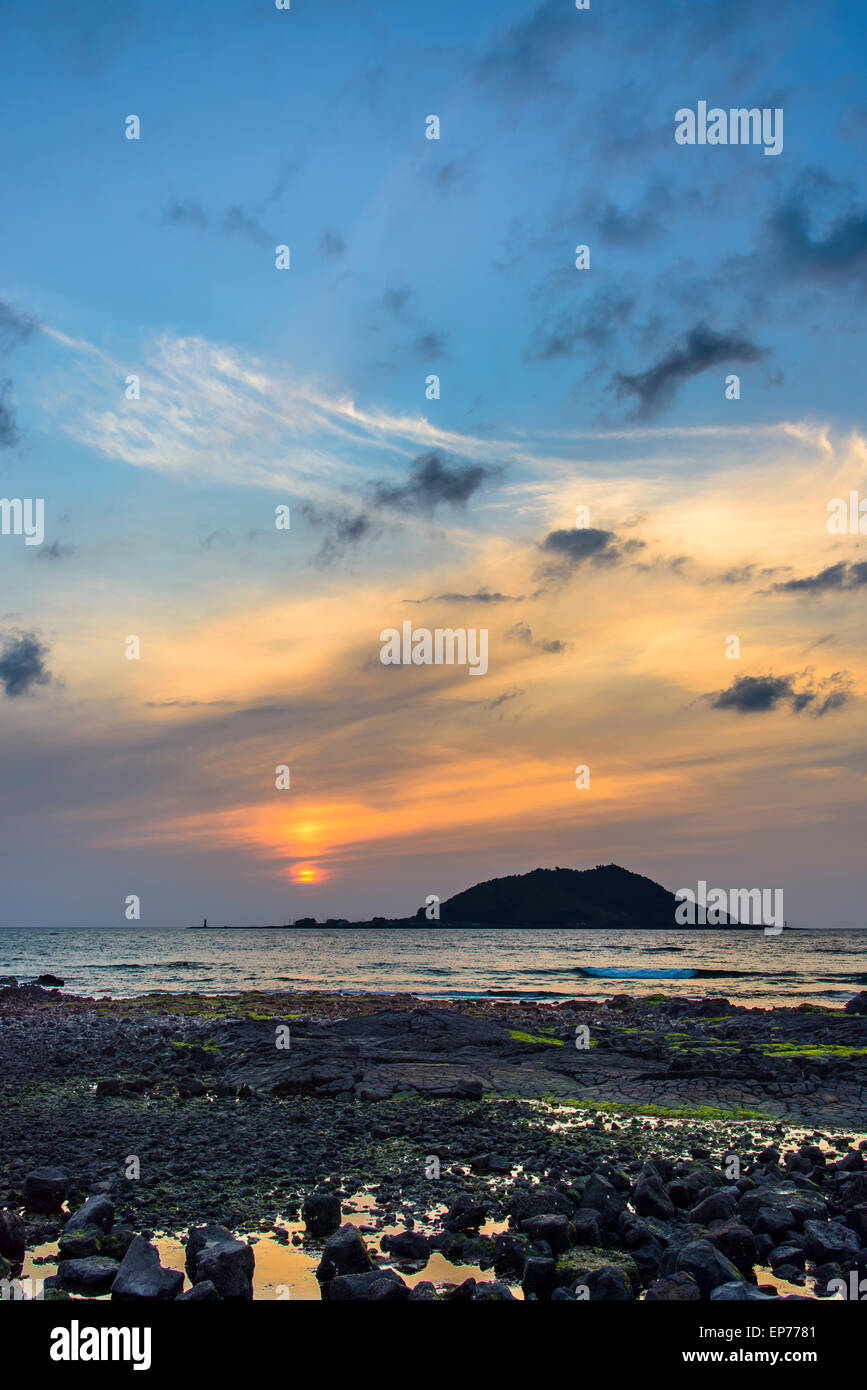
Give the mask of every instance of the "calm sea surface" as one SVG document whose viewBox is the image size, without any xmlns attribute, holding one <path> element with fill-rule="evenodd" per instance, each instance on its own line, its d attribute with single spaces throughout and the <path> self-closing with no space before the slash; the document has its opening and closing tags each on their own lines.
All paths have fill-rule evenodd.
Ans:
<svg viewBox="0 0 867 1390">
<path fill-rule="evenodd" d="M 408 992 L 427 997 L 496 997 L 534 1000 L 664 991 L 698 997 L 723 994 L 742 1005 L 789 1005 L 801 1002 L 840 1004 L 867 985 L 867 932 L 787 930 L 768 938 L 762 932 L 669 930 L 623 931 L 465 929 L 142 930 L 122 929 L 0 930 L 0 972 L 26 981 L 46 971 L 64 978 L 66 991 L 127 997 L 153 990 L 217 992 L 318 989 L 353 992 Z"/>
</svg>

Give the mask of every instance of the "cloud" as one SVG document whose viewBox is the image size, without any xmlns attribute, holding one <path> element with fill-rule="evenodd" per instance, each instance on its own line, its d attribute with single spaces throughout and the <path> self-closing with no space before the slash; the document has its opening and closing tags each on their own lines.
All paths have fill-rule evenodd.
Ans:
<svg viewBox="0 0 867 1390">
<path fill-rule="evenodd" d="M 389 314 L 396 318 L 401 320 L 405 317 L 407 308 L 412 297 L 412 292 L 409 287 L 388 287 L 382 297 L 382 304 Z"/>
<path fill-rule="evenodd" d="M 731 362 L 753 363 L 767 356 L 767 349 L 759 348 L 748 339 L 734 331 L 718 333 L 703 322 L 689 330 L 679 346 L 675 347 L 648 370 L 637 374 L 615 374 L 613 380 L 619 399 L 633 394 L 639 399 L 631 418 L 647 420 L 657 415 L 674 400 L 678 388 L 686 381 L 715 366 Z"/>
<path fill-rule="evenodd" d="M 485 589 L 480 589 L 474 593 L 468 594 L 452 592 L 435 595 L 417 599 L 404 599 L 403 602 L 409 604 L 423 604 L 437 602 L 490 604 L 511 603 L 521 601 L 524 596 L 511 596 L 496 592 L 491 592 Z"/>
<path fill-rule="evenodd" d="M 851 591 L 867 585 L 867 561 L 850 564 L 841 562 L 828 566 L 814 575 L 778 583 L 773 586 L 776 592 L 799 593 L 820 593 L 832 591 Z"/>
<path fill-rule="evenodd" d="M 436 448 L 418 456 L 412 461 L 408 481 L 396 484 L 386 481 L 375 482 L 372 486 L 372 497 L 375 506 L 393 509 L 405 509 L 430 517 L 440 504 L 461 507 L 488 481 L 501 475 L 501 469 L 486 464 L 462 462 L 451 458 Z"/>
<path fill-rule="evenodd" d="M 554 320 L 538 326 L 524 355 L 527 361 L 549 361 L 573 356 L 577 348 L 585 342 L 597 348 L 604 348 L 616 332 L 633 319 L 636 297 L 616 289 L 608 289 L 595 293 L 580 314 L 560 314 Z"/>
<path fill-rule="evenodd" d="M 521 620 L 504 633 L 506 640 L 518 642 L 547 654 L 561 654 L 570 649 L 572 644 L 558 639 L 534 639 L 532 630 L 526 622 Z"/>
<path fill-rule="evenodd" d="M 511 97 L 518 94 L 530 95 L 550 91 L 553 74 L 561 61 L 582 38 L 582 25 L 588 17 L 563 4 L 561 0 L 544 0 L 529 16 L 513 23 L 503 30 L 482 56 L 476 67 L 476 78 L 482 82 L 494 84 Z"/>
<path fill-rule="evenodd" d="M 212 231 L 224 235 L 242 234 L 260 246 L 273 246 L 273 240 L 259 222 L 237 203 L 213 217 L 198 200 L 191 200 L 184 203 L 175 202 L 164 213 L 162 220 L 164 226 L 190 227 L 203 231 Z"/>
<path fill-rule="evenodd" d="M 55 539 L 50 545 L 44 545 L 39 548 L 36 553 L 36 558 L 40 560 L 59 560 L 74 553 L 76 547 L 61 544 L 59 540 Z"/>
<path fill-rule="evenodd" d="M 0 352 L 6 353 L 26 341 L 38 327 L 36 320 L 20 311 L 4 301 L 0 300 Z"/>
<path fill-rule="evenodd" d="M 616 538 L 613 532 L 590 527 L 561 529 L 550 532 L 539 547 L 542 551 L 553 554 L 574 566 L 578 565 L 589 559 L 597 560 L 604 555 L 613 556 L 615 552 L 614 542 Z"/>
<path fill-rule="evenodd" d="M 27 341 L 39 325 L 36 320 L 4 301 L 0 299 L 0 355 L 6 355 L 16 347 Z M 13 382 L 7 378 L 0 381 L 0 448 L 12 448 L 20 441 L 12 399 Z"/>
<path fill-rule="evenodd" d="M 320 241 L 320 249 L 322 254 L 330 258 L 336 258 L 341 256 L 345 253 L 346 247 L 345 241 L 337 232 L 330 228 L 325 230 Z"/>
<path fill-rule="evenodd" d="M 867 209 L 853 209 L 840 215 L 833 221 L 824 237 L 814 237 L 811 232 L 805 194 L 795 193 L 779 208 L 770 220 L 777 263 L 782 259 L 786 269 L 800 277 L 806 276 L 819 280 L 845 280 L 867 272 Z"/>
<path fill-rule="evenodd" d="M 802 678 L 791 675 L 776 676 L 772 675 L 738 677 L 728 689 L 705 697 L 714 709 L 733 710 L 741 714 L 762 713 L 774 710 L 783 705 L 788 705 L 795 714 L 807 710 L 817 718 L 840 708 L 849 700 L 852 682 L 847 672 L 836 672 L 814 686 L 807 672 L 806 683 L 799 688 L 798 681 Z"/>
<path fill-rule="evenodd" d="M 414 350 L 417 358 L 422 361 L 435 361 L 447 356 L 445 335 L 429 330 L 420 335 L 415 341 Z"/>
<path fill-rule="evenodd" d="M 19 437 L 16 425 L 14 408 L 11 402 L 12 383 L 10 379 L 0 380 L 0 448 L 10 448 L 17 444 Z"/>
<path fill-rule="evenodd" d="M 312 526 L 326 528 L 327 532 L 317 557 L 317 563 L 327 565 L 342 557 L 351 549 L 363 540 L 372 538 L 379 534 L 381 528 L 374 518 L 363 512 L 323 510 L 310 503 L 304 503 L 299 510 Z"/>
<path fill-rule="evenodd" d="M 32 693 L 36 686 L 43 686 L 50 683 L 52 677 L 44 665 L 49 650 L 33 632 L 19 632 L 5 635 L 0 653 L 0 681 L 7 696 L 13 698 Z"/>
</svg>

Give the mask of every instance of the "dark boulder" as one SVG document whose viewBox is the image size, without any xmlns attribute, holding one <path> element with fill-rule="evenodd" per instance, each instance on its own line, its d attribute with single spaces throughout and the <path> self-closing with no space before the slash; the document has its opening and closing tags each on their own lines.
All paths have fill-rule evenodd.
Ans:
<svg viewBox="0 0 867 1390">
<path fill-rule="evenodd" d="M 116 1271 L 116 1277 L 111 1286 L 112 1298 L 124 1301 L 156 1299 L 162 1301 L 175 1299 L 182 1292 L 184 1279 L 183 1272 L 162 1268 L 158 1249 L 139 1235 L 134 1238 Z"/>
<path fill-rule="evenodd" d="M 253 1296 L 254 1252 L 247 1243 L 238 1239 L 226 1227 L 212 1224 L 190 1230 L 186 1248 L 186 1269 L 192 1283 L 197 1284 L 206 1280 L 213 1282 L 223 1300 L 250 1300 Z"/>
<path fill-rule="evenodd" d="M 340 1228 L 342 1213 L 340 1201 L 335 1194 L 323 1192 L 314 1192 L 307 1197 L 303 1203 L 301 1211 L 303 1221 L 308 1232 L 315 1237 L 327 1237 Z"/>
<path fill-rule="evenodd" d="M 691 1275 L 697 1282 L 703 1296 L 707 1297 L 715 1287 L 727 1282 L 739 1281 L 740 1272 L 710 1241 L 701 1239 L 690 1242 L 679 1250 L 676 1261 L 676 1272 L 683 1272 Z"/>
<path fill-rule="evenodd" d="M 328 1282 L 339 1276 L 365 1273 L 371 1269 L 372 1263 L 363 1241 L 356 1227 L 350 1223 L 345 1223 L 338 1231 L 331 1235 L 325 1245 L 321 1259 L 316 1271 L 316 1277 L 322 1282 Z"/>
<path fill-rule="evenodd" d="M 30 1212 L 47 1214 L 60 1212 L 70 1187 L 70 1178 L 61 1168 L 46 1166 L 34 1170 L 26 1175 L 24 1185 L 25 1209 Z"/>
</svg>

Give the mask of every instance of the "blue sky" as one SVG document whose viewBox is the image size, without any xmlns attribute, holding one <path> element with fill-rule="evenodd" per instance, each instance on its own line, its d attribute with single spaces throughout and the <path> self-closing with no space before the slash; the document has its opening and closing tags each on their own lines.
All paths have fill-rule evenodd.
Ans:
<svg viewBox="0 0 867 1390">
<path fill-rule="evenodd" d="M 835 884 L 840 924 L 863 904 L 863 868 L 848 826 L 863 789 L 862 624 L 854 579 L 787 593 L 772 586 L 864 560 L 863 539 L 828 537 L 825 500 L 867 484 L 864 466 L 863 331 L 867 254 L 863 6 L 675 0 L 514 3 L 255 3 L 28 5 L 0 1 L 3 208 L 0 236 L 0 485 L 5 496 L 46 498 L 46 553 L 0 537 L 3 640 L 37 634 L 51 679 L 0 703 L 7 729 L 7 795 L 21 838 L 8 910 L 17 921 L 37 896 L 40 921 L 110 924 L 118 891 L 136 875 L 149 884 L 153 926 L 184 920 L 214 884 L 212 909 L 246 917 L 307 911 L 313 887 L 285 892 L 301 853 L 294 828 L 256 835 L 259 766 L 280 761 L 282 715 L 248 754 L 228 711 L 294 709 L 298 760 L 318 749 L 297 802 L 301 826 L 388 815 L 415 825 L 416 840 L 342 832 L 306 856 L 322 867 L 317 911 L 401 911 L 494 871 L 613 858 L 661 878 L 785 882 L 813 921 Z M 400 727 L 392 684 L 358 724 L 347 715 L 381 627 L 406 617 L 405 600 L 488 590 L 504 600 L 446 603 L 430 622 L 498 622 L 484 737 L 467 731 L 462 691 L 452 684 L 407 702 Z M 743 673 L 848 692 L 822 719 L 804 718 L 771 691 L 761 713 L 699 705 L 735 678 L 712 654 L 741 627 L 750 632 Z M 783 108 L 784 148 L 677 146 L 674 112 L 697 104 Z M 463 788 L 474 839 L 433 836 L 418 808 L 446 790 L 479 745 L 490 752 L 477 780 L 514 813 L 500 830 Z M 540 583 L 538 550 L 586 498 L 610 542 L 608 567 L 577 562 L 569 582 Z M 578 815 L 545 792 L 591 743 L 618 790 Z M 750 836 L 737 839 L 738 778 L 701 805 L 706 746 L 763 786 Z M 418 461 L 434 454 L 450 470 L 481 469 L 460 505 L 418 492 Z M 650 783 L 688 765 L 692 781 L 673 790 L 668 833 L 643 797 Z M 141 668 L 119 664 L 117 633 L 149 634 Z M 790 826 L 794 770 L 807 762 L 804 819 Z M 550 721 L 567 719 L 587 680 L 585 713 L 552 745 Z M 390 773 L 412 779 L 415 813 L 402 809 Z M 292 505 L 291 540 L 274 531 L 274 505 Z M 637 748 L 614 772 L 621 721 Z M 315 691 L 347 698 L 317 720 Z M 66 888 L 45 880 L 45 857 L 64 866 Z M 512 761 L 524 768 L 505 795 L 497 778 Z M 141 375 L 142 400 L 124 399 L 126 374 Z M 275 246 L 291 246 L 292 270 L 275 270 Z M 591 246 L 591 270 L 574 269 L 576 244 Z M 741 376 L 740 400 L 725 400 L 727 373 Z M 141 118 L 141 140 L 123 137 L 128 114 Z M 425 399 L 428 374 L 440 375 L 441 399 Z M 429 114 L 440 116 L 441 139 L 424 139 Z M 693 825 L 697 805 L 710 820 L 706 842 Z M 200 824 L 203 803 L 230 820 Z M 384 488 L 405 501 L 382 508 Z"/>
</svg>

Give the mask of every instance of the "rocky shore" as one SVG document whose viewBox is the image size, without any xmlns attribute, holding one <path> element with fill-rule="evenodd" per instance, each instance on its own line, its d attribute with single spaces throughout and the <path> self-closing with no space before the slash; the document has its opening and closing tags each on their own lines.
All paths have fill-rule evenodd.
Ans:
<svg viewBox="0 0 867 1390">
<path fill-rule="evenodd" d="M 154 994 L 126 1000 L 90 999 L 13 983 L 0 990 L 0 1279 L 44 1270 L 45 1296 L 180 1299 L 258 1297 L 256 1258 L 267 1240 L 305 1257 L 327 1299 L 661 1300 L 856 1297 L 867 1263 L 867 994 L 842 1008 L 743 1009 L 722 1000 L 653 995 L 550 1005 L 472 1001 L 424 1003 L 410 996 L 248 993 L 240 996 Z M 184 1270 L 164 1267 L 158 1246 L 164 1236 L 182 1240 Z"/>
</svg>

